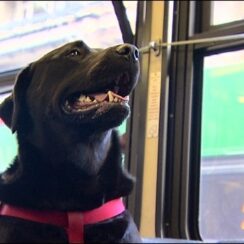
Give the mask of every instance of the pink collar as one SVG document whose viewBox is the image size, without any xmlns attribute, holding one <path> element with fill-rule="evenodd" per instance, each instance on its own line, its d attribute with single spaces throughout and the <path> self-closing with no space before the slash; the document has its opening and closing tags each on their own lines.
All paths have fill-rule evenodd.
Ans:
<svg viewBox="0 0 244 244">
<path fill-rule="evenodd" d="M 69 243 L 84 243 L 84 224 L 92 224 L 109 219 L 118 215 L 122 213 L 125 209 L 124 205 L 121 198 L 119 198 L 108 202 L 98 208 L 89 211 L 79 212 L 69 212 L 47 211 L 41 211 L 25 209 L 26 208 L 15 207 L 7 204 L 3 204 L 0 209 L 0 215 L 10 216 L 24 219 L 28 220 L 42 223 L 55 225 L 64 228 L 67 232 L 69 240 Z"/>
</svg>

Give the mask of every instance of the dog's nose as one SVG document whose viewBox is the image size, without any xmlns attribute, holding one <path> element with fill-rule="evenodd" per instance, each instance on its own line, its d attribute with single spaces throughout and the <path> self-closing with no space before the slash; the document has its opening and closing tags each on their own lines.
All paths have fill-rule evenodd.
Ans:
<svg viewBox="0 0 244 244">
<path fill-rule="evenodd" d="M 134 45 L 128 44 L 121 44 L 123 45 L 119 45 L 116 49 L 116 51 L 119 55 L 123 56 L 128 59 L 132 59 L 134 61 L 138 61 L 139 57 L 139 51 Z"/>
</svg>

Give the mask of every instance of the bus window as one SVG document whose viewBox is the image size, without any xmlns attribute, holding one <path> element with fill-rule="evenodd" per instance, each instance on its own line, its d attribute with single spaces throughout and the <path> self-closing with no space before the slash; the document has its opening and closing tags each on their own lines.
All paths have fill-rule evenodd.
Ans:
<svg viewBox="0 0 244 244">
<path fill-rule="evenodd" d="M 242 1 L 211 1 L 212 6 L 211 23 L 213 25 L 218 25 L 227 23 L 244 19 L 244 2 Z M 222 14 L 225 13 L 228 12 L 228 14 Z"/>
<path fill-rule="evenodd" d="M 200 231 L 203 239 L 223 239 L 227 240 L 244 239 L 244 132 L 243 128 L 244 122 L 244 51 L 241 50 L 205 57 L 204 62 L 203 97 L 202 117 L 201 162 L 200 201 Z"/>
<path fill-rule="evenodd" d="M 110 1 L 0 1 L 0 9 L 1 13 L 0 20 L 0 72 L 16 69 L 20 68 L 37 59 L 45 53 L 67 42 L 83 39 L 90 47 L 103 48 L 118 44 L 123 42 L 117 19 Z M 135 29 L 135 24 L 137 1 L 124 1 L 124 2 L 133 31 Z"/>
</svg>

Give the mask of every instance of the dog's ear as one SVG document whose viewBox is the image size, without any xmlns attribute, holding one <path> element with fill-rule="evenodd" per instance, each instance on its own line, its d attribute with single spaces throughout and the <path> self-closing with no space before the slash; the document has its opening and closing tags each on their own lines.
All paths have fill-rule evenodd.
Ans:
<svg viewBox="0 0 244 244">
<path fill-rule="evenodd" d="M 29 66 L 22 70 L 17 77 L 12 94 L 3 101 L 0 105 L 0 117 L 9 128 L 11 128 L 11 129 L 13 133 L 15 132 L 17 127 L 18 127 L 19 120 L 25 98 L 25 93 L 30 82 L 31 78 L 30 66 L 31 68 L 30 64 Z"/>
<path fill-rule="evenodd" d="M 11 128 L 12 117 L 13 105 L 13 99 L 11 94 L 10 96 L 5 99 L 0 105 L 0 117 L 4 122 L 7 126 Z"/>
</svg>

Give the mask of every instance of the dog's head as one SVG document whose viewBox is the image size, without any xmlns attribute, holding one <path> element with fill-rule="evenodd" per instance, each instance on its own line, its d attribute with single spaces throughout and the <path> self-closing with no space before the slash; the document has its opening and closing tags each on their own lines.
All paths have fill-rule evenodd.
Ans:
<svg viewBox="0 0 244 244">
<path fill-rule="evenodd" d="M 63 129 L 72 128 L 75 130 L 79 128 L 86 128 L 86 132 L 103 131 L 118 126 L 128 115 L 130 111 L 128 104 L 128 96 L 134 88 L 138 79 L 139 67 L 138 59 L 139 53 L 135 46 L 127 44 L 119 45 L 105 49 L 91 49 L 83 41 L 76 41 L 65 45 L 50 52 L 37 61 L 32 63 L 20 73 L 15 84 L 13 92 L 0 106 L 0 116 L 9 127 L 14 131 L 24 131 L 26 134 L 28 130 L 37 128 L 50 127 L 45 129 L 45 131 L 50 131 L 54 128 L 59 131 Z"/>
</svg>

